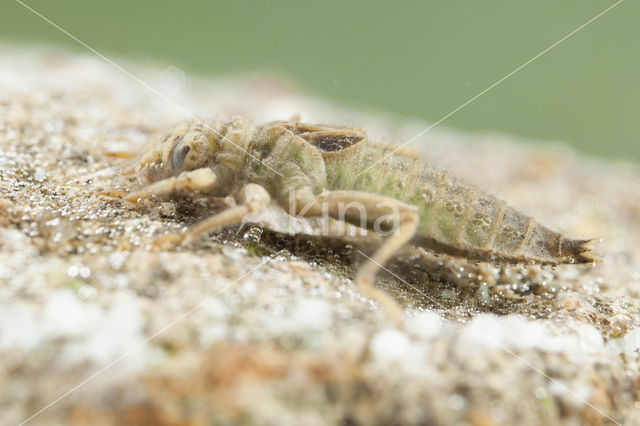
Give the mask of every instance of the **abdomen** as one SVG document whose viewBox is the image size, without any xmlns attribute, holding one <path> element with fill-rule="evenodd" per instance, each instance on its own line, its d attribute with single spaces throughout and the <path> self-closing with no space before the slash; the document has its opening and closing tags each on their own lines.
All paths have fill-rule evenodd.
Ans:
<svg viewBox="0 0 640 426">
<path fill-rule="evenodd" d="M 414 155 L 396 155 L 384 156 L 394 148 L 365 146 L 357 164 L 335 165 L 333 170 L 326 170 L 331 189 L 349 189 L 382 194 L 416 206 L 419 210 L 420 224 L 414 243 L 433 250 L 478 261 L 535 262 L 542 264 L 579 263 L 593 262 L 591 258 L 583 254 L 588 250 L 585 245 L 588 241 L 567 239 L 560 234 L 543 226 L 533 219 L 519 212 L 500 200 L 442 171 L 428 167 Z M 378 164 L 374 162 L 383 158 Z"/>
</svg>

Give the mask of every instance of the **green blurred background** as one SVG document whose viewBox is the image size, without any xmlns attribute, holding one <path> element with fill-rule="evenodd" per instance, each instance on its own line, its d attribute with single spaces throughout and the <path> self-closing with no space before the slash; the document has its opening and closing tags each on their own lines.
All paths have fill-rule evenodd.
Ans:
<svg viewBox="0 0 640 426">
<path fill-rule="evenodd" d="M 287 2 L 136 1 L 24 0 L 27 4 L 98 51 L 110 55 L 165 62 L 196 74 L 223 75 L 261 70 L 278 72 L 294 80 L 306 90 L 355 107 L 365 107 L 426 119 L 435 122 L 610 6 L 614 1 L 592 0 L 542 0 L 530 2 L 512 0 L 384 2 L 359 1 Z M 636 136 L 637 104 L 640 93 L 636 78 L 640 73 L 640 1 L 627 0 L 442 123 L 447 126 L 476 131 L 498 131 L 543 140 L 563 140 L 585 151 L 612 157 L 640 159 L 640 145 Z M 0 9 L 0 40 L 60 45 L 83 51 L 81 46 L 13 0 L 4 0 Z"/>
</svg>

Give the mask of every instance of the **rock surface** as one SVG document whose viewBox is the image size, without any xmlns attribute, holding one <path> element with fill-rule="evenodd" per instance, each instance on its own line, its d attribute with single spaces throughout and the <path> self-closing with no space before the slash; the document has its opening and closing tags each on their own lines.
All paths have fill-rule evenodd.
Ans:
<svg viewBox="0 0 640 426">
<path fill-rule="evenodd" d="M 396 328 L 383 310 L 359 294 L 351 279 L 361 260 L 354 246 L 370 247 L 370 240 L 341 241 L 277 232 L 282 212 L 273 209 L 241 227 L 221 232 L 174 251 L 150 251 L 149 242 L 170 230 L 179 230 L 210 214 L 217 200 L 197 199 L 150 202 L 137 209 L 98 193 L 120 187 L 118 177 L 125 155 L 141 151 L 150 138 L 192 113 L 199 117 L 229 117 L 238 113 L 258 122 L 300 115 L 304 121 L 346 123 L 366 128 L 375 142 L 403 142 L 427 127 L 427 123 L 349 110 L 302 95 L 281 79 L 261 76 L 221 81 L 192 78 L 176 69 L 124 64 L 135 78 L 96 58 L 49 51 L 25 51 L 6 46 L 0 49 L 0 362 L 0 411 L 3 423 L 96 425 L 137 424 L 328 424 L 640 424 L 640 171 L 636 166 L 588 158 L 559 145 L 535 145 L 507 136 L 472 135 L 436 128 L 413 144 L 430 162 L 472 182 L 569 237 L 602 237 L 594 249 L 600 259 L 597 265 L 549 268 L 476 265 L 409 247 L 377 280 L 407 310 L 403 329 Z"/>
</svg>

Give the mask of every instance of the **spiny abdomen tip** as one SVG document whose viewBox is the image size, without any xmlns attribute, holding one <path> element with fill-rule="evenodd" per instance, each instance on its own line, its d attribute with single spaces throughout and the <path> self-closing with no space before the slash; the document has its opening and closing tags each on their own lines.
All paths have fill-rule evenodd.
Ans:
<svg viewBox="0 0 640 426">
<path fill-rule="evenodd" d="M 579 264 L 592 263 L 596 261 L 591 255 L 591 250 L 588 244 L 592 242 L 592 238 L 587 240 L 567 240 L 563 241 L 562 248 L 562 255 L 567 257 L 567 258 L 571 259 L 571 263 Z"/>
</svg>

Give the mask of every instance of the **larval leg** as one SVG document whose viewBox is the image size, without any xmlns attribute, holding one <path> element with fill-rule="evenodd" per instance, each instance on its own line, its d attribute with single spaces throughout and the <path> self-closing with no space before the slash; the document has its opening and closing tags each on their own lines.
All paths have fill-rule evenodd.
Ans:
<svg viewBox="0 0 640 426">
<path fill-rule="evenodd" d="M 390 233 L 382 244 L 358 271 L 356 277 L 356 282 L 364 295 L 378 301 L 392 316 L 397 323 L 401 322 L 403 312 L 395 301 L 385 292 L 374 286 L 375 276 L 388 260 L 415 235 L 419 221 L 418 213 L 415 207 L 392 198 L 370 193 L 357 191 L 330 191 L 318 195 L 312 200 L 301 198 L 300 203 L 308 202 L 312 203 L 311 207 L 296 206 L 296 211 L 303 212 L 307 216 L 316 216 L 324 214 L 353 223 L 360 223 L 377 231 L 376 227 L 385 224 L 385 233 Z"/>
<path fill-rule="evenodd" d="M 130 194 L 126 197 L 127 201 L 136 202 L 140 199 L 147 199 L 156 196 L 168 195 L 177 191 L 203 191 L 212 189 L 215 187 L 217 180 L 215 173 L 210 168 L 206 167 L 187 172 L 183 172 L 176 176 L 161 180 Z"/>
<path fill-rule="evenodd" d="M 158 239 L 153 245 L 158 248 L 165 249 L 173 248 L 178 245 L 189 243 L 198 237 L 212 231 L 236 224 L 241 222 L 246 215 L 263 210 L 270 203 L 270 197 L 268 193 L 262 186 L 255 184 L 247 184 L 239 193 L 237 198 L 240 205 L 230 208 L 204 220 L 194 226 L 184 233 L 174 233 L 165 235 Z"/>
</svg>

